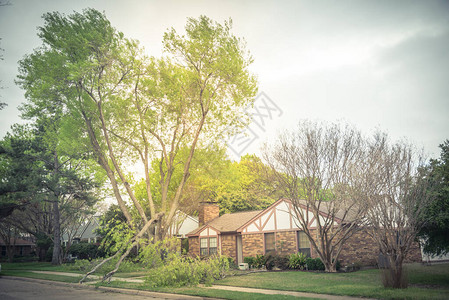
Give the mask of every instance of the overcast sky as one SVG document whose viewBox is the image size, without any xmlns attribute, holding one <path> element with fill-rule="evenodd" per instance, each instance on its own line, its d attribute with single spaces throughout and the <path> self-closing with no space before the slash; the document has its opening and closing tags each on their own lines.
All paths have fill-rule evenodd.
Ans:
<svg viewBox="0 0 449 300">
<path fill-rule="evenodd" d="M 129 0 L 123 1 L 103 0 L 91 1 L 9 0 L 11 5 L 0 7 L 0 37 L 4 60 L 0 61 L 1 101 L 8 103 L 8 107 L 0 111 L 0 137 L 4 136 L 12 124 L 20 121 L 18 107 L 24 100 L 23 92 L 13 83 L 17 72 L 17 61 L 40 45 L 36 29 L 43 24 L 41 17 L 45 12 L 56 11 L 68 14 L 90 6 L 104 12 L 113 26 L 130 38 L 139 40 L 150 56 L 161 56 L 163 33 L 172 26 L 181 32 L 187 17 L 197 17 L 203 14 L 220 22 L 232 17 L 234 34 L 246 39 L 248 48 L 255 61 L 250 69 L 258 76 L 260 92 L 265 92 L 256 101 L 259 115 L 254 111 L 255 123 L 250 126 L 248 140 L 229 140 L 231 157 L 249 152 L 259 154 L 263 142 L 273 142 L 277 134 L 284 129 L 294 128 L 300 119 L 349 122 L 368 134 L 376 129 L 388 132 L 393 139 L 406 138 L 425 150 L 431 157 L 438 157 L 440 152 L 438 145 L 449 138 L 449 1 L 209 1 L 163 1 Z"/>
</svg>

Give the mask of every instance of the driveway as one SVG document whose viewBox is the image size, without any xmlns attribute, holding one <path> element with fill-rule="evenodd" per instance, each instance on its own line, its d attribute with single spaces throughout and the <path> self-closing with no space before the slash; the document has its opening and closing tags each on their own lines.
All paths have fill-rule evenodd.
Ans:
<svg viewBox="0 0 449 300">
<path fill-rule="evenodd" d="M 204 299 L 200 297 L 197 297 L 148 292 L 141 291 L 137 292 L 136 291 L 116 290 L 121 292 L 119 293 L 101 289 L 101 290 L 86 286 L 80 287 L 75 284 L 69 284 L 20 278 L 4 277 L 0 277 L 0 299 L 5 300 L 78 300 L 82 299 L 97 300 L 124 300 L 129 299 L 133 300 L 164 299 Z M 139 295 L 134 294 L 139 292 Z"/>
</svg>

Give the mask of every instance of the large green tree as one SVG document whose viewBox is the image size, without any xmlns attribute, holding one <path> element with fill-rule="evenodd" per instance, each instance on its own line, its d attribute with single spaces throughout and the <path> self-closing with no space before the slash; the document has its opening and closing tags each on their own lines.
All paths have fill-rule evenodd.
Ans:
<svg viewBox="0 0 449 300">
<path fill-rule="evenodd" d="M 425 209 L 421 221 L 425 224 L 419 234 L 424 242 L 424 251 L 431 254 L 437 255 L 449 253 L 449 168 L 449 140 L 447 140 L 442 144 L 440 145 L 441 151 L 440 159 L 432 159 L 426 171 L 427 175 L 430 179 L 431 183 L 429 188 L 429 192 L 432 196 L 432 200 Z"/>
<path fill-rule="evenodd" d="M 45 25 L 38 30 L 44 45 L 21 61 L 19 82 L 26 91 L 29 108 L 43 111 L 58 105 L 71 116 L 72 140 L 84 144 L 92 150 L 98 163 L 106 172 L 118 203 L 130 226 L 136 230 L 136 236 L 122 252 L 124 258 L 143 235 L 149 237 L 153 234 L 149 229 L 152 223 L 158 222 L 156 238 L 163 238 L 179 206 L 183 190 L 190 175 L 190 167 L 196 148 L 204 146 L 218 132 L 231 132 L 236 128 L 243 125 L 244 108 L 252 102 L 256 92 L 256 79 L 248 72 L 248 66 L 252 61 L 245 49 L 241 40 L 231 34 L 231 22 L 219 24 L 204 16 L 188 20 L 185 35 L 179 35 L 173 28 L 164 35 L 163 41 L 166 57 L 158 59 L 145 57 L 137 42 L 125 38 L 123 34 L 114 29 L 103 14 L 93 9 L 88 9 L 68 16 L 57 13 L 44 14 Z M 129 182 L 127 166 L 139 162 L 145 175 L 146 198 L 143 204 L 137 198 Z M 160 208 L 155 205 L 150 177 L 150 164 L 157 157 L 161 165 Z M 173 195 L 169 196 L 169 189 L 173 174 L 178 167 L 182 170 L 182 175 Z M 138 217 L 133 217 L 124 200 L 123 189 L 138 213 Z M 178 164 L 174 163 L 181 149 L 188 149 L 187 158 Z"/>
<path fill-rule="evenodd" d="M 91 207 L 97 198 L 92 194 L 101 182 L 91 174 L 97 174 L 83 155 L 62 155 L 55 143 L 53 132 L 49 135 L 50 130 L 41 119 L 32 126 L 13 126 L 13 133 L 8 133 L 1 143 L 1 162 L 2 176 L 0 202 L 4 214 L 9 216 L 1 221 L 18 228 L 23 232 L 33 235 L 38 239 L 53 240 L 53 264 L 60 264 L 62 256 L 61 247 L 61 228 L 87 207 Z M 43 258 L 49 245 L 45 244 L 41 258 Z"/>
</svg>

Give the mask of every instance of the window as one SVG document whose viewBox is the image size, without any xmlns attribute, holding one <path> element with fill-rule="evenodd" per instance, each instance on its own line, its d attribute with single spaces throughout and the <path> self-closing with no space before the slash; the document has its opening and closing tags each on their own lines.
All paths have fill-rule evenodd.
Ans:
<svg viewBox="0 0 449 300">
<path fill-rule="evenodd" d="M 297 238 L 298 242 L 298 252 L 303 253 L 308 257 L 310 257 L 310 242 L 308 237 L 305 233 L 304 231 L 298 231 L 297 234 L 298 234 Z"/>
<path fill-rule="evenodd" d="M 266 233 L 264 234 L 265 244 L 265 253 L 267 253 L 275 251 L 275 233 Z"/>
<path fill-rule="evenodd" d="M 201 256 L 205 256 L 210 255 L 217 254 L 217 237 L 211 237 L 207 238 L 200 238 L 200 254 Z"/>
<path fill-rule="evenodd" d="M 213 237 L 209 238 L 209 255 L 217 254 L 217 239 L 216 237 Z"/>
<path fill-rule="evenodd" d="M 207 256 L 208 254 L 208 238 L 201 238 L 200 241 L 200 255 L 203 256 Z"/>
</svg>

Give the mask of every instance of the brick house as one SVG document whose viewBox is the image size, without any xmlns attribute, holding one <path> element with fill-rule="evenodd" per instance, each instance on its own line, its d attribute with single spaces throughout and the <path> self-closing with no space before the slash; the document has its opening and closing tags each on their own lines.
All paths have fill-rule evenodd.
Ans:
<svg viewBox="0 0 449 300">
<path fill-rule="evenodd" d="M 275 251 L 279 254 L 284 255 L 301 252 L 313 258 L 318 257 L 306 235 L 300 228 L 295 220 L 295 214 L 291 202 L 287 199 L 280 199 L 264 210 L 233 213 L 219 216 L 219 205 L 212 203 L 202 203 L 199 214 L 199 223 L 200 227 L 187 234 L 189 241 L 189 255 L 194 256 L 205 256 L 218 253 L 231 257 L 238 263 L 243 262 L 243 258 Z M 342 264 L 360 263 L 364 265 L 377 265 L 379 250 L 375 242 L 367 233 L 362 230 L 354 234 L 345 244 L 339 257 Z M 408 260 L 421 262 L 422 258 L 419 247 L 417 244 L 411 251 Z M 309 227 L 312 233 L 317 221 L 311 220 Z"/>
<path fill-rule="evenodd" d="M 34 242 L 27 240 L 23 238 L 13 238 L 8 242 L 10 243 L 5 243 L 3 239 L 0 238 L 0 261 L 5 260 L 8 256 L 8 250 L 14 251 L 11 253 L 15 256 L 29 256 L 29 255 L 36 250 L 36 246 Z"/>
</svg>

